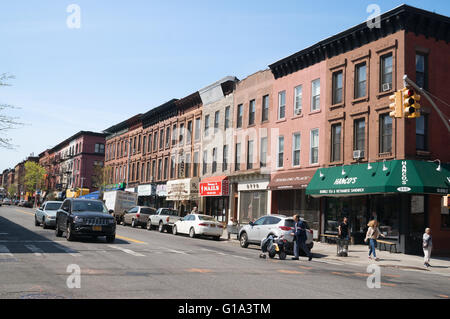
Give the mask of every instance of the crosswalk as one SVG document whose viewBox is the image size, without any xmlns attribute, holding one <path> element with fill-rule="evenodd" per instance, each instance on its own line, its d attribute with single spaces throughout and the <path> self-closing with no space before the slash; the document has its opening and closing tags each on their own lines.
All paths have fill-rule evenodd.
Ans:
<svg viewBox="0 0 450 319">
<path fill-rule="evenodd" d="M 152 248 L 143 246 L 139 247 L 135 245 L 131 248 L 120 244 L 102 245 L 100 249 L 93 247 L 88 247 L 84 246 L 83 249 L 78 250 L 52 241 L 0 241 L 0 262 L 4 259 L 14 259 L 18 260 L 28 256 L 33 256 L 39 258 L 50 258 L 64 255 L 68 255 L 75 258 L 88 257 L 94 254 L 125 254 L 129 256 L 142 258 L 149 257 L 156 255 L 189 255 L 193 256 L 198 255 L 209 255 L 213 254 L 219 257 L 234 258 L 238 258 L 250 260 L 251 258 L 230 253 L 201 248 L 190 250 L 174 249 L 166 247 L 162 247 Z"/>
</svg>

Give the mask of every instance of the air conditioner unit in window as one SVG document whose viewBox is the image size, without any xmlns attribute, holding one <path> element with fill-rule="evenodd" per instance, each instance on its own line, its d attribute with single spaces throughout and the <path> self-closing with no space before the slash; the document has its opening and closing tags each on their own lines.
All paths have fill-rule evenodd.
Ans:
<svg viewBox="0 0 450 319">
<path fill-rule="evenodd" d="M 362 150 L 356 150 L 354 151 L 353 152 L 353 159 L 357 159 L 357 160 L 365 158 L 364 157 L 364 151 Z"/>
<path fill-rule="evenodd" d="M 302 109 L 300 108 L 294 110 L 295 115 L 301 115 L 302 113 Z"/>
<path fill-rule="evenodd" d="M 383 92 L 390 91 L 392 88 L 392 84 L 390 83 L 384 83 L 382 86 L 382 88 Z"/>
</svg>

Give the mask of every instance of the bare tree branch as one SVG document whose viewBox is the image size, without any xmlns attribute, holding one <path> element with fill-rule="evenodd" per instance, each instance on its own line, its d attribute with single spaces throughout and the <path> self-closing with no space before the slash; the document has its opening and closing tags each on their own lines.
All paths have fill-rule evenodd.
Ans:
<svg viewBox="0 0 450 319">
<path fill-rule="evenodd" d="M 23 125 L 23 123 L 19 122 L 17 117 L 7 115 L 2 112 L 8 109 L 20 109 L 14 106 L 6 104 L 0 104 L 0 148 L 10 149 L 14 149 L 16 146 L 11 143 L 11 139 L 6 137 L 6 132 L 13 129 L 17 128 Z M 0 74 L 0 87 L 5 86 L 12 86 L 7 81 L 14 79 L 15 77 L 6 73 L 2 73 L 4 74 Z"/>
</svg>

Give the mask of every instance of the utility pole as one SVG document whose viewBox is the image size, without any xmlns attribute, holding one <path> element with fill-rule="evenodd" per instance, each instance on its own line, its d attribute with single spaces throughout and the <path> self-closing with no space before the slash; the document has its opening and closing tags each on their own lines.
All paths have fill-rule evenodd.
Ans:
<svg viewBox="0 0 450 319">
<path fill-rule="evenodd" d="M 440 117 L 444 123 L 448 131 L 449 133 L 450 131 L 450 127 L 449 120 L 445 118 L 444 114 L 442 113 L 435 103 L 427 93 L 414 82 L 410 79 L 409 79 L 407 75 L 403 75 L 405 76 L 403 77 L 405 86 L 409 85 L 413 87 L 413 88 L 421 93 L 431 104 Z"/>
</svg>

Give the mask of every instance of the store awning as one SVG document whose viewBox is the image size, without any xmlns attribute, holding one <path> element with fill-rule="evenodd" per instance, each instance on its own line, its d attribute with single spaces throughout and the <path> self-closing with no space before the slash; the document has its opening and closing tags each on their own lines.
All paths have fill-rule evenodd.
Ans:
<svg viewBox="0 0 450 319">
<path fill-rule="evenodd" d="M 229 184 L 228 177 L 226 176 L 213 176 L 215 177 L 211 177 L 205 178 L 200 182 L 199 187 L 200 196 L 228 196 L 229 194 Z"/>
<path fill-rule="evenodd" d="M 312 179 L 316 171 L 317 170 L 308 170 L 304 171 L 294 171 L 282 172 L 275 174 L 268 185 L 268 189 L 273 190 L 303 189 L 306 188 Z"/>
<path fill-rule="evenodd" d="M 450 169 L 449 165 L 439 165 L 435 162 L 431 162 L 411 160 L 394 160 L 392 161 L 381 162 L 366 164 L 359 164 L 318 169 L 308 186 L 306 190 L 306 194 L 316 197 L 325 196 L 346 196 L 383 193 L 404 193 L 427 194 L 440 194 L 444 195 L 449 193 L 450 183 Z"/>
<path fill-rule="evenodd" d="M 187 178 L 189 179 L 172 180 L 167 182 L 167 201 L 181 201 L 198 200 L 198 190 L 199 178 Z"/>
<path fill-rule="evenodd" d="M 91 199 L 98 200 L 100 196 L 100 192 L 98 191 L 96 191 L 89 194 L 78 197 L 81 199 Z"/>
</svg>

